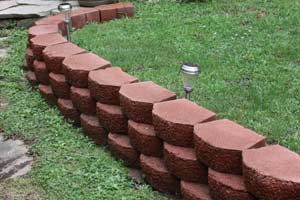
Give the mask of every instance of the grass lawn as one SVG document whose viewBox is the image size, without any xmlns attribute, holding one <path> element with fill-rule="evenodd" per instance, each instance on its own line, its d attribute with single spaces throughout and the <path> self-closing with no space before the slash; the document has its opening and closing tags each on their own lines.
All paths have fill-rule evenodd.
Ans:
<svg viewBox="0 0 300 200">
<path fill-rule="evenodd" d="M 6 35 L 10 35 L 9 44 L 11 51 L 6 59 L 0 59 L 0 100 L 2 107 L 0 110 L 0 132 L 4 132 L 6 136 L 22 138 L 30 145 L 30 152 L 34 155 L 35 159 L 32 170 L 26 177 L 14 180 L 0 182 L 0 199 L 18 200 L 23 199 L 36 200 L 34 199 L 67 200 L 74 199 L 78 200 L 99 199 L 111 200 L 120 199 L 146 199 L 164 199 L 146 185 L 136 185 L 127 177 L 127 169 L 119 162 L 115 160 L 105 148 L 100 148 L 81 134 L 80 129 L 75 128 L 63 119 L 56 108 L 50 108 L 43 100 L 37 91 L 32 89 L 25 79 L 21 67 L 24 56 L 27 32 L 22 30 L 16 30 L 2 31 L 1 29 L 0 33 Z"/>
<path fill-rule="evenodd" d="M 213 0 L 206 3 L 195 3 L 181 4 L 163 0 L 159 3 L 135 2 L 136 14 L 135 18 L 118 20 L 101 25 L 91 24 L 73 34 L 73 40 L 80 46 L 99 55 L 112 62 L 114 66 L 119 66 L 129 73 L 135 75 L 141 80 L 151 80 L 173 91 L 182 97 L 181 81 L 178 75 L 179 66 L 183 62 L 199 63 L 202 67 L 202 72 L 192 96 L 192 100 L 205 107 L 218 113 L 218 118 L 229 118 L 268 137 L 269 142 L 274 143 L 278 142 L 292 150 L 300 151 L 300 60 L 299 56 L 300 48 L 300 31 L 299 20 L 300 1 L 296 0 L 284 1 L 276 0 L 272 1 L 250 0 Z"/>
</svg>

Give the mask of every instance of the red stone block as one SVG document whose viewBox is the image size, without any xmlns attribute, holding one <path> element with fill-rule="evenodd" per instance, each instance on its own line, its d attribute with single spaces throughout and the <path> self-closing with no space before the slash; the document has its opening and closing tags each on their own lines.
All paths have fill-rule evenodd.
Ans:
<svg viewBox="0 0 300 200">
<path fill-rule="evenodd" d="M 123 115 L 120 106 L 104 104 L 102 104 L 98 102 L 96 106 L 96 108 L 97 116 L 100 122 L 109 132 L 118 133 L 127 133 L 128 125 L 127 121 L 129 120 Z"/>
<path fill-rule="evenodd" d="M 53 34 L 48 34 L 37 36 L 32 39 L 31 40 L 33 53 L 35 58 L 40 61 L 43 61 L 43 50 L 48 46 L 67 42 L 67 41 L 64 37 L 57 33 Z"/>
<path fill-rule="evenodd" d="M 41 95 L 45 100 L 48 104 L 52 106 L 57 105 L 57 99 L 52 90 L 51 86 L 47 85 L 39 84 L 39 86 L 38 87 Z"/>
<path fill-rule="evenodd" d="M 60 74 L 50 73 L 49 76 L 50 84 L 55 95 L 59 98 L 65 99 L 69 99 L 70 97 L 70 87 L 66 80 L 64 75 Z"/>
<path fill-rule="evenodd" d="M 49 74 L 47 68 L 46 70 L 46 66 L 44 62 L 35 60 L 33 65 L 34 67 L 34 71 L 37 79 L 40 83 L 45 85 L 49 85 Z"/>
<path fill-rule="evenodd" d="M 80 114 L 77 110 L 73 105 L 71 100 L 64 99 L 60 99 L 60 97 L 57 102 L 58 106 L 58 108 L 60 111 L 62 115 L 65 119 L 70 120 L 76 125 L 79 125 L 80 123 Z"/>
<path fill-rule="evenodd" d="M 73 28 L 75 29 L 79 29 L 83 28 L 86 22 L 86 17 L 84 13 L 77 13 L 76 15 L 72 15 L 71 18 L 72 23 L 71 23 Z"/>
<path fill-rule="evenodd" d="M 125 166 L 136 168 L 138 168 L 140 167 L 139 162 L 139 154 L 131 145 L 129 139 L 129 137 L 125 135 L 109 133 L 108 138 L 108 145 L 111 152 L 113 156 L 123 161 Z"/>
<path fill-rule="evenodd" d="M 122 69 L 118 67 L 111 67 L 106 69 L 102 70 L 91 71 L 89 74 L 89 88 L 91 92 L 92 97 L 96 99 L 98 101 L 102 103 L 109 104 L 118 105 L 120 104 L 119 97 L 119 91 L 122 85 L 128 84 L 131 83 L 138 82 L 138 79 L 122 71 Z"/>
<path fill-rule="evenodd" d="M 76 108 L 82 113 L 89 115 L 93 115 L 96 114 L 96 103 L 92 98 L 88 89 L 81 88 L 77 88 L 72 86 L 70 91 L 72 92 L 70 94 L 72 102 L 75 107 Z"/>
<path fill-rule="evenodd" d="M 92 70 L 104 69 L 108 67 L 111 67 L 111 63 L 96 55 L 92 53 L 83 53 L 81 54 L 73 55 L 66 58 L 63 62 L 63 70 L 69 83 L 74 86 L 76 87 L 87 88 L 88 86 L 88 76 L 89 72 L 94 71 Z"/>
<path fill-rule="evenodd" d="M 56 25 L 36 25 L 38 26 L 34 26 L 30 28 L 29 27 L 28 34 L 28 41 L 30 42 L 31 39 L 37 36 L 47 34 L 54 33 L 58 33 L 58 26 Z"/>
<path fill-rule="evenodd" d="M 23 70 L 28 71 L 26 70 L 30 70 L 27 63 L 26 58 L 23 62 L 22 66 Z"/>
<path fill-rule="evenodd" d="M 137 123 L 129 119 L 128 124 L 128 133 L 132 146 L 140 152 L 145 155 L 157 157 L 161 157 L 163 154 L 163 142 L 157 137 L 156 136 L 154 129 L 152 125 Z"/>
<path fill-rule="evenodd" d="M 103 127 L 100 124 L 97 118 L 98 117 L 82 114 L 80 116 L 81 122 L 81 126 L 83 130 L 83 132 L 97 144 L 100 145 L 105 145 L 107 142 L 107 133 Z"/>
<path fill-rule="evenodd" d="M 178 146 L 189 147 L 193 147 L 193 129 L 195 124 L 211 121 L 216 119 L 216 114 L 188 100 L 184 99 L 179 99 L 175 100 L 164 102 L 154 104 L 153 111 L 152 110 L 153 118 L 153 124 L 158 136 L 166 142 Z"/>
<path fill-rule="evenodd" d="M 265 146 L 265 137 L 262 136 L 233 122 L 226 119 L 210 122 L 196 125 L 194 129 L 194 137 L 195 147 L 197 159 L 204 163 L 209 167 L 217 171 L 232 174 L 242 174 L 242 151 L 248 149 L 253 148 L 257 148 Z"/>
<path fill-rule="evenodd" d="M 26 53 L 25 58 L 27 63 L 28 69 L 32 70 L 32 71 L 34 70 L 33 66 L 34 58 L 33 52 L 31 48 L 26 48 Z"/>
<path fill-rule="evenodd" d="M 168 171 L 164 163 L 163 159 L 155 157 L 151 157 L 141 154 L 140 159 L 140 164 L 142 169 L 145 174 L 145 178 L 146 182 L 150 184 L 152 187 L 161 192 L 177 193 L 180 189 L 180 181 Z"/>
<path fill-rule="evenodd" d="M 134 8 L 133 3 L 129 2 L 121 2 L 117 4 L 117 18 L 128 17 L 133 17 L 134 15 Z"/>
<path fill-rule="evenodd" d="M 150 81 L 142 82 L 123 85 L 119 91 L 120 95 L 120 104 L 124 113 L 128 118 L 140 123 L 152 124 L 152 114 L 153 104 L 164 101 L 176 99 L 176 94 Z"/>
<path fill-rule="evenodd" d="M 51 72 L 64 74 L 64 71 L 63 73 L 62 63 L 64 59 L 70 56 L 77 54 L 83 53 L 86 51 L 78 46 L 68 42 L 69 43 L 66 43 L 50 46 L 44 49 L 43 54 L 47 69 Z"/>
<path fill-rule="evenodd" d="M 171 144 L 164 143 L 164 158 L 165 164 L 168 170 L 174 175 L 180 179 L 186 181 L 193 182 L 197 182 L 205 184 L 207 184 L 207 181 L 208 169 L 205 165 L 198 162 L 193 148 L 188 148 L 170 145 Z"/>
<path fill-rule="evenodd" d="M 100 22 L 100 14 L 98 10 L 94 8 L 81 8 L 72 12 L 72 18 L 71 16 L 72 21 L 72 25 L 75 29 L 79 29 L 83 27 L 86 23 L 87 22 Z"/>
<path fill-rule="evenodd" d="M 181 195 L 183 200 L 212 200 L 212 199 L 209 193 L 209 189 L 208 189 L 207 185 L 200 184 L 191 182 L 181 181 Z M 218 200 L 220 200 L 219 198 Z M 232 200 L 234 200 L 233 198 Z"/>
<path fill-rule="evenodd" d="M 34 72 L 29 70 L 29 71 L 26 72 L 26 78 L 32 86 L 34 86 L 38 85 L 38 82 Z"/>
<path fill-rule="evenodd" d="M 63 21 L 64 16 L 61 14 L 57 14 L 59 15 L 52 16 L 48 16 L 43 18 L 36 21 L 35 20 L 35 25 L 57 25 L 61 22 Z"/>
<path fill-rule="evenodd" d="M 117 18 L 117 10 L 115 6 L 113 5 L 115 4 L 109 4 L 111 5 L 107 4 L 109 5 L 101 5 L 94 8 L 96 9 L 100 12 L 100 16 L 101 22 L 104 22 L 112 20 Z"/>
<path fill-rule="evenodd" d="M 210 195 L 211 195 L 213 199 L 226 200 L 254 200 L 254 197 L 250 194 L 247 191 L 244 184 L 243 177 L 239 175 L 230 174 L 226 174 L 215 171 L 211 169 L 209 169 L 208 181 L 209 185 Z"/>
<path fill-rule="evenodd" d="M 281 146 L 277 145 L 273 145 L 271 146 L 263 147 L 263 148 L 247 150 L 243 152 L 243 173 L 245 185 L 248 191 L 254 195 L 259 199 L 270 200 L 299 200 L 300 194 L 300 157 L 295 153 Z"/>
<path fill-rule="evenodd" d="M 58 24 L 58 32 L 62 34 L 64 36 L 68 35 L 67 34 L 66 26 L 64 21 L 60 22 Z"/>
</svg>

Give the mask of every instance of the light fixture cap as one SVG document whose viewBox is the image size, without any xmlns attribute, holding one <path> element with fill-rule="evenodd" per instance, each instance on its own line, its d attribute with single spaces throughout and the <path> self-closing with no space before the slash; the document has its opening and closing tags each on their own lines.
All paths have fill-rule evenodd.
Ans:
<svg viewBox="0 0 300 200">
<path fill-rule="evenodd" d="M 182 64 L 181 69 L 182 73 L 185 73 L 191 75 L 198 75 L 200 72 L 200 67 L 198 65 L 194 64 L 184 63 L 186 64 Z"/>
<path fill-rule="evenodd" d="M 72 10 L 72 5 L 69 3 L 62 3 L 58 5 L 58 10 L 61 12 L 68 11 Z"/>
</svg>

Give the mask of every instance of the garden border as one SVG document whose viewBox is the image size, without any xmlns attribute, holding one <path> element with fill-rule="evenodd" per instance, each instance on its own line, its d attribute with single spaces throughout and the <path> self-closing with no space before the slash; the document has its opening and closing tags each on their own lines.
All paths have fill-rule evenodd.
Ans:
<svg viewBox="0 0 300 200">
<path fill-rule="evenodd" d="M 136 78 L 124 72 L 119 67 L 112 67 L 110 62 L 69 42 L 62 36 L 67 34 L 61 15 L 49 16 L 39 20 L 28 30 L 28 41 L 23 68 L 26 72 L 26 77 L 32 86 L 37 86 L 43 98 L 51 105 L 57 105 L 61 113 L 66 119 L 70 119 L 75 125 L 80 125 L 86 135 L 100 145 L 107 144 L 113 155 L 117 158 L 122 160 L 126 166 L 140 169 L 144 172 L 146 181 L 156 189 L 162 192 L 180 193 L 184 199 L 234 199 L 238 200 L 257 199 L 276 199 L 280 200 L 295 199 L 300 197 L 300 187 L 299 174 L 300 158 L 297 154 L 277 145 L 266 146 L 264 137 L 229 120 L 216 120 L 216 114 L 186 99 L 178 99 L 174 93 L 150 81 L 146 82 L 141 82 Z M 74 11 L 71 18 L 73 29 L 80 29 L 88 22 L 102 23 L 119 18 L 134 16 L 134 7 L 132 3 L 124 2 L 88 8 L 84 8 Z M 285 173 L 279 172 L 291 166 L 298 168 Z"/>
</svg>

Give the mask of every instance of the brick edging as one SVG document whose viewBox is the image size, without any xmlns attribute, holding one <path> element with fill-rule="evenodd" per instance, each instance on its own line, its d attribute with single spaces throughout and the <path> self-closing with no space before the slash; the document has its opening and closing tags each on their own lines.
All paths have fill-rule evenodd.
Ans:
<svg viewBox="0 0 300 200">
<path fill-rule="evenodd" d="M 265 148 L 265 138 L 254 132 L 228 120 L 216 120 L 216 114 L 187 100 L 177 99 L 174 93 L 152 82 L 139 82 L 138 79 L 126 73 L 120 68 L 113 68 L 110 62 L 75 45 L 66 41 L 63 37 L 66 33 L 61 14 L 54 16 L 49 16 L 39 20 L 28 30 L 28 40 L 25 59 L 23 63 L 23 68 L 26 72 L 26 77 L 32 86 L 38 86 L 40 93 L 49 105 L 57 106 L 65 118 L 73 120 L 75 125 L 81 125 L 85 134 L 94 140 L 96 144 L 103 145 L 107 143 L 114 156 L 124 161 L 126 166 L 137 168 L 141 168 L 146 175 L 146 181 L 156 189 L 160 191 L 172 193 L 180 193 L 180 180 L 181 182 L 181 194 L 184 199 L 212 199 L 217 197 L 227 200 L 231 198 L 244 200 L 245 194 L 249 199 L 262 198 L 268 200 L 274 199 L 274 193 L 279 200 L 289 197 L 296 199 L 300 198 L 300 157 L 283 147 Z M 74 11 L 71 18 L 73 28 L 77 29 L 81 28 L 88 22 L 102 23 L 124 17 L 134 17 L 134 3 L 117 3 L 115 4 L 103 5 L 92 8 L 84 8 Z M 218 175 L 208 180 L 207 188 L 208 169 L 218 171 Z M 281 157 L 272 157 L 272 151 L 277 152 Z M 266 184 L 258 178 L 263 176 L 265 180 L 271 180 Z M 192 176 L 200 169 L 201 176 Z M 232 191 L 227 195 L 221 195 L 226 191 Z M 289 169 L 289 173 L 283 173 L 285 169 Z M 245 186 L 236 185 L 245 182 Z M 241 171 L 244 166 L 245 174 Z M 211 186 L 210 196 L 208 190 Z M 294 166 L 293 170 L 288 168 Z M 292 180 L 291 175 L 295 176 Z"/>
</svg>

